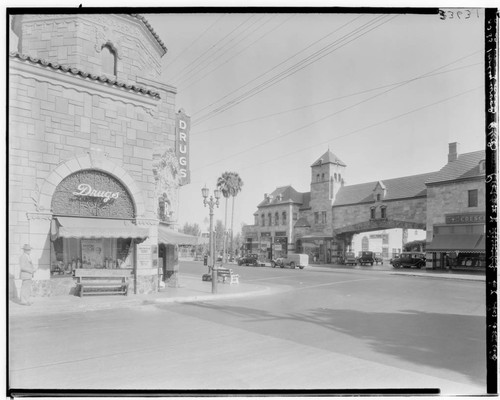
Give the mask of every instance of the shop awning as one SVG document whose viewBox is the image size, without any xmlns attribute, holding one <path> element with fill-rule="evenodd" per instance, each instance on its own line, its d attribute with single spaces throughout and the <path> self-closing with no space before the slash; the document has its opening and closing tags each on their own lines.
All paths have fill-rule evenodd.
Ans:
<svg viewBox="0 0 500 400">
<path fill-rule="evenodd" d="M 194 245 L 198 244 L 198 237 L 177 232 L 165 226 L 159 225 L 158 230 L 158 242 L 165 244 L 190 245 Z"/>
<path fill-rule="evenodd" d="M 333 239 L 332 235 L 318 234 L 311 234 L 303 236 L 297 239 L 304 241 L 324 240 Z"/>
<path fill-rule="evenodd" d="M 120 220 L 96 218 L 62 217 L 57 217 L 52 220 L 51 229 L 51 238 L 54 240 L 60 237 L 69 238 L 138 238 L 143 239 L 149 236 L 148 228 L 143 227 L 139 227 L 129 220 Z"/>
<path fill-rule="evenodd" d="M 483 235 L 477 234 L 473 234 L 469 235 L 436 235 L 431 243 L 426 246 L 426 251 L 435 252 L 439 251 L 446 252 L 452 251 L 461 252 L 483 252 L 485 251 Z"/>
</svg>

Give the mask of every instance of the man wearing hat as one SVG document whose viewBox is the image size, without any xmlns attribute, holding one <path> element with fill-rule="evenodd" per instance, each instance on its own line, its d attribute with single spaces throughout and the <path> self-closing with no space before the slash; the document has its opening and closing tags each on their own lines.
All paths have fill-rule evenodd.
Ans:
<svg viewBox="0 0 500 400">
<path fill-rule="evenodd" d="M 25 244 L 22 249 L 23 249 L 23 253 L 20 258 L 19 262 L 20 266 L 20 277 L 22 281 L 21 291 L 20 296 L 20 303 L 24 305 L 30 305 L 33 303 L 30 301 L 32 286 L 32 282 L 33 274 L 36 269 L 33 265 L 30 255 L 31 247 L 29 244 Z"/>
</svg>

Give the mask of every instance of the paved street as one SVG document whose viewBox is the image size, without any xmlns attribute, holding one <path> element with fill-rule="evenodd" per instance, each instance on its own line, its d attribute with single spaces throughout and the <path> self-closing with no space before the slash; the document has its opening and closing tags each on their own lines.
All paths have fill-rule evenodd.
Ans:
<svg viewBox="0 0 500 400">
<path fill-rule="evenodd" d="M 232 266 L 240 275 L 240 281 L 273 286 L 272 294 L 204 302 L 139 306 L 123 309 L 29 317 L 13 316 L 10 322 L 10 378 L 12 387 L 21 388 L 180 390 L 185 389 L 260 389 L 439 388 L 444 394 L 481 394 L 485 392 L 485 327 L 484 282 L 411 276 L 411 270 L 399 274 L 387 267 L 346 268 L 312 267 L 300 270 L 259 267 Z M 182 272 L 200 276 L 207 269 L 199 263 L 182 263 Z"/>
</svg>

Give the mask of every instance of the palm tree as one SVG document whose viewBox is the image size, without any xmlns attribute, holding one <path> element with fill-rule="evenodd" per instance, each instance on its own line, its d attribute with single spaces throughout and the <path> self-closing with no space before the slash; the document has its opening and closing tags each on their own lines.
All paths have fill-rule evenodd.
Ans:
<svg viewBox="0 0 500 400">
<path fill-rule="evenodd" d="M 233 254 L 233 232 L 234 212 L 234 208 L 235 198 L 237 195 L 242 189 L 243 184 L 244 184 L 241 178 L 238 173 L 233 173 L 233 177 L 231 194 L 232 198 L 232 205 L 231 226 L 231 242 L 230 240 L 231 247 L 230 252 L 231 250 L 231 254 Z"/>
<path fill-rule="evenodd" d="M 223 263 L 226 263 L 226 241 L 227 223 L 227 219 L 228 199 L 230 195 L 232 177 L 231 173 L 226 171 L 217 179 L 217 187 L 221 192 L 225 199 L 225 216 L 224 223 L 223 246 Z"/>
<path fill-rule="evenodd" d="M 234 198 L 241 190 L 243 183 L 238 173 L 234 172 L 228 172 L 226 171 L 218 178 L 217 183 L 218 188 L 226 199 L 225 210 L 225 217 L 224 226 L 225 234 L 227 231 L 227 223 L 228 199 L 230 196 L 233 197 L 232 208 L 231 231 L 231 249 L 232 247 L 232 232 L 234 216 Z M 224 262 L 226 262 L 226 237 L 224 234 L 223 251 Z"/>
</svg>

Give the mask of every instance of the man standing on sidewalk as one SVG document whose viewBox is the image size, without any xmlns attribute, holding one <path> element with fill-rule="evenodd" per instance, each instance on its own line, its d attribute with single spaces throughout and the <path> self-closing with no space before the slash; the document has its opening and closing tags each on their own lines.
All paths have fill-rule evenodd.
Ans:
<svg viewBox="0 0 500 400">
<path fill-rule="evenodd" d="M 20 265 L 20 277 L 22 281 L 20 297 L 20 303 L 24 305 L 31 305 L 32 303 L 30 299 L 31 295 L 33 274 L 37 268 L 34 268 L 30 255 L 31 247 L 28 243 L 23 246 L 23 253 L 20 257 L 19 263 Z"/>
</svg>

